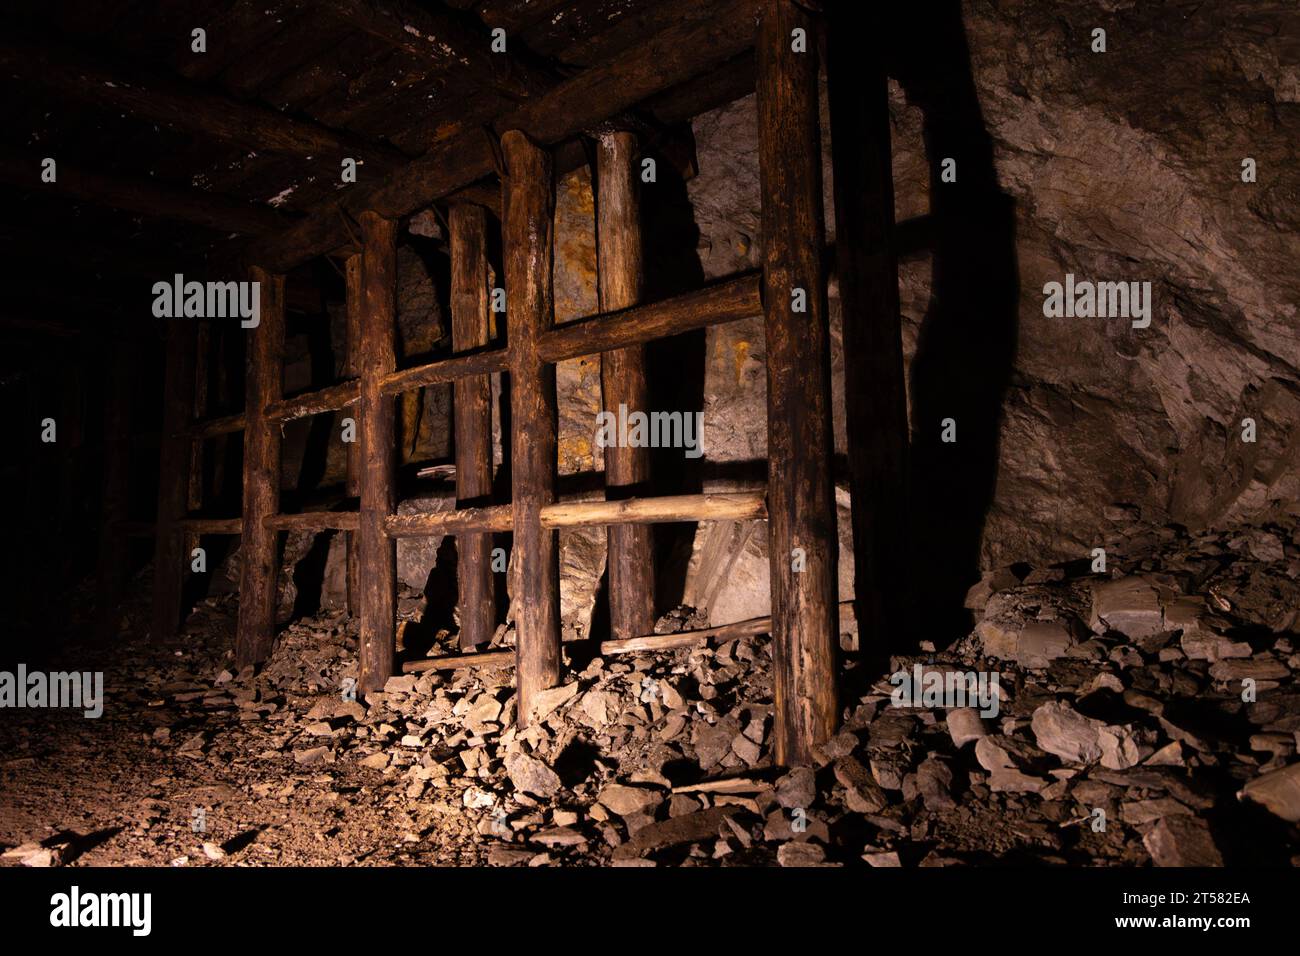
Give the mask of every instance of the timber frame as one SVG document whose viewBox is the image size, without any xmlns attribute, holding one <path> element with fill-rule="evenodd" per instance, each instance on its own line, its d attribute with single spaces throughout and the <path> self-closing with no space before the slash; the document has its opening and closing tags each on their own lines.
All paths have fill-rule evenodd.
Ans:
<svg viewBox="0 0 1300 956">
<path fill-rule="evenodd" d="M 241 587 L 236 652 L 239 667 L 265 661 L 276 637 L 277 532 L 288 529 L 348 532 L 348 605 L 360 622 L 360 691 L 380 691 L 395 672 L 396 539 L 446 533 L 457 537 L 462 654 L 403 664 L 404 672 L 462 666 L 515 666 L 517 724 L 528 726 L 536 694 L 559 683 L 562 673 L 557 528 L 608 527 L 611 636 L 604 652 L 683 646 L 721 634 L 769 632 L 774 645 L 774 757 L 780 765 L 807 763 L 838 726 L 838 535 L 832 473 L 829 341 L 818 98 L 820 5 L 787 0 L 724 0 L 714 16 L 671 26 L 611 61 L 563 81 L 521 74 L 530 95 L 488 127 L 453 135 L 416 160 L 396 164 L 383 180 L 344 192 L 341 204 L 251 239 L 242 251 L 249 279 L 262 285 L 261 323 L 248 334 L 245 411 L 217 419 L 195 417 L 195 326 L 174 322 L 167 343 L 166 397 L 156 532 L 154 637 L 173 634 L 180 623 L 187 541 L 199 534 L 242 534 Z M 765 492 L 629 497 L 650 478 L 644 450 L 608 449 L 605 501 L 562 503 L 556 499 L 556 362 L 601 353 L 604 407 L 645 407 L 644 345 L 658 338 L 761 314 L 767 341 L 768 476 Z M 661 302 L 641 302 L 642 254 L 637 201 L 639 132 L 618 120 L 626 110 L 749 50 L 756 54 L 764 267 Z M 658 521 L 767 520 L 772 594 L 771 619 L 663 638 L 653 638 L 655 584 L 648 527 Z M 450 204 L 452 357 L 399 369 L 394 354 L 397 220 L 437 201 Z M 589 130 L 596 140 L 599 313 L 555 327 L 551 291 L 554 147 Z M 286 272 L 322 254 L 346 257 L 348 334 L 344 381 L 304 395 L 282 395 Z M 397 395 L 436 383 L 453 383 L 457 509 L 437 513 L 396 514 L 394 405 Z M 358 440 L 348 451 L 347 490 L 361 501 L 359 511 L 280 513 L 280 427 L 288 421 L 345 408 L 353 409 Z M 244 434 L 243 514 L 229 520 L 192 517 L 205 498 L 189 482 L 203 440 L 240 431 Z M 487 218 L 474 184 L 495 170 L 502 178 L 500 205 L 509 344 L 493 345 L 488 332 Z M 492 532 L 513 531 L 514 651 L 481 651 L 497 629 L 490 550 Z M 512 501 L 492 502 L 490 374 L 510 376 Z M 892 228 L 892 206 L 845 196 L 839 204 L 840 235 L 850 234 L 855 201 L 887 220 L 862 226 L 871 236 Z"/>
</svg>

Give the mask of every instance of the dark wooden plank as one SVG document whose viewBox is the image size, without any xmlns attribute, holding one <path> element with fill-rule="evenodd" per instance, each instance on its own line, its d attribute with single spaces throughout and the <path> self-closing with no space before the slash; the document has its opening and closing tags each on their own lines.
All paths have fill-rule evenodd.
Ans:
<svg viewBox="0 0 1300 956">
<path fill-rule="evenodd" d="M 343 373 L 346 378 L 359 378 L 361 343 L 361 255 L 348 256 L 345 263 L 346 351 Z M 346 602 L 349 615 L 356 617 L 359 613 L 359 534 L 350 530 L 346 535 Z M 361 486 L 361 466 L 360 443 L 354 440 L 346 444 L 345 492 L 349 498 L 359 498 Z M 339 418 L 353 418 L 353 439 L 355 439 L 356 414 L 349 413 Z"/>
<path fill-rule="evenodd" d="M 196 325 L 192 320 L 174 319 L 168 322 L 166 334 L 162 435 L 159 459 L 159 480 L 155 526 L 153 617 L 151 636 L 155 641 L 163 640 L 175 634 L 180 623 L 183 585 L 188 564 L 183 553 L 184 540 L 177 522 L 186 515 L 190 442 L 183 435 L 191 421 L 196 354 Z"/>
<path fill-rule="evenodd" d="M 540 509 L 554 502 L 557 471 L 557 406 L 555 368 L 539 356 L 539 338 L 554 322 L 552 285 L 554 184 L 550 156 L 519 130 L 505 132 L 501 144 L 506 172 L 503 231 L 504 266 L 511 365 L 513 554 L 517 669 L 517 725 L 524 729 L 530 723 L 535 695 L 559 682 L 560 667 L 559 571 L 556 533 L 541 528 Z"/>
<path fill-rule="evenodd" d="M 396 324 L 396 221 L 367 211 L 360 218 L 362 241 L 360 288 L 360 347 L 357 354 L 361 378 L 357 425 L 361 464 L 360 513 L 358 536 L 360 635 L 359 688 L 364 692 L 380 691 L 393 672 L 395 653 L 396 544 L 384 534 L 383 522 L 395 509 L 395 418 L 392 398 L 380 393 L 380 377 L 394 369 Z"/>
<path fill-rule="evenodd" d="M 812 760 L 812 748 L 830 738 L 837 723 L 836 624 L 838 537 L 831 468 L 832 454 L 828 315 L 822 261 L 824 238 L 819 127 L 817 46 L 810 16 L 792 0 L 765 0 L 756 45 L 767 368 L 769 551 L 771 573 L 775 702 L 773 756 L 779 765 L 803 764 Z M 807 37 L 807 52 L 792 52 L 792 31 L 802 29 Z M 804 311 L 795 311 L 795 296 L 802 291 Z"/>
<path fill-rule="evenodd" d="M 489 265 L 487 255 L 487 213 L 481 206 L 459 203 L 451 208 L 449 218 L 451 253 L 451 332 L 454 351 L 485 347 L 489 341 Z M 454 385 L 454 412 L 456 487 L 458 506 L 485 504 L 492 492 L 492 436 L 491 381 L 488 374 L 458 379 Z M 486 644 L 494 635 L 496 620 L 495 587 L 491 565 L 492 535 L 485 533 L 466 533 L 457 537 L 458 604 L 460 623 L 459 644 L 463 651 Z"/>
<path fill-rule="evenodd" d="M 843 316 L 845 398 L 855 561 L 855 596 L 863 653 L 889 654 L 888 640 L 903 632 L 902 600 L 906 591 L 907 541 L 905 515 L 908 426 L 894 226 L 894 204 L 887 77 L 884 66 L 884 35 L 875 30 L 862 34 L 851 25 L 859 13 L 846 3 L 833 3 L 827 23 L 829 116 L 831 121 L 836 223 L 836 265 Z"/>
<path fill-rule="evenodd" d="M 107 368 L 107 378 L 104 399 L 104 470 L 97 577 L 96 638 L 107 641 L 115 636 L 121 619 L 121 599 L 127 572 L 127 542 L 120 526 L 128 517 L 130 454 L 130 420 L 132 389 L 134 381 L 134 348 L 118 341 L 113 344 Z"/>
<path fill-rule="evenodd" d="M 620 131 L 601 134 L 597 146 L 597 226 L 599 306 L 603 314 L 638 304 L 642 289 L 642 245 L 638 188 L 638 142 L 634 133 Z M 651 527 L 631 524 L 608 527 L 607 591 L 613 639 L 623 639 L 651 632 L 655 619 L 655 581 Z M 649 411 L 644 346 L 639 344 L 605 352 L 600 356 L 603 408 L 614 414 Z M 610 501 L 643 493 L 650 476 L 650 448 L 613 445 L 603 449 L 606 496 Z"/>
<path fill-rule="evenodd" d="M 281 471 L 281 428 L 265 419 L 264 407 L 279 398 L 282 392 L 285 321 L 284 277 L 253 267 L 248 278 L 260 284 L 261 315 L 258 327 L 246 330 L 246 426 L 244 436 L 244 456 L 240 602 L 236 638 L 236 665 L 242 667 L 261 662 L 269 656 L 277 631 L 277 534 L 263 525 L 266 517 L 278 513 Z"/>
</svg>

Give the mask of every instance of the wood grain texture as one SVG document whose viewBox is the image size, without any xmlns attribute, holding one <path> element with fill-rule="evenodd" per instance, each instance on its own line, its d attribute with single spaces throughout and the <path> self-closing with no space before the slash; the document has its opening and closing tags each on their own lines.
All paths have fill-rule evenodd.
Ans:
<svg viewBox="0 0 1300 956">
<path fill-rule="evenodd" d="M 253 267 L 249 280 L 260 283 L 261 316 L 259 326 L 245 331 L 247 356 L 244 456 L 240 602 L 236 638 L 236 662 L 239 668 L 265 660 L 270 654 L 276 634 L 277 535 L 262 524 L 265 518 L 278 512 L 281 468 L 281 436 L 279 427 L 265 420 L 264 407 L 281 397 L 285 332 L 284 277 Z"/>
<path fill-rule="evenodd" d="M 824 241 L 818 101 L 817 37 L 809 15 L 792 0 L 765 0 L 757 38 L 757 90 L 767 363 L 769 552 L 771 572 L 774 667 L 774 759 L 781 765 L 803 764 L 812 760 L 812 748 L 830 738 L 838 720 L 835 606 L 837 599 L 838 538 L 831 472 L 830 363 L 826 290 L 821 260 Z M 792 51 L 792 31 L 802 28 L 808 39 L 806 52 Z M 794 290 L 803 290 L 805 311 L 795 311 Z"/>
<path fill-rule="evenodd" d="M 560 672 L 560 639 L 558 551 L 556 533 L 541 527 L 540 509 L 554 502 L 557 467 L 557 408 L 555 368 L 539 355 L 539 337 L 553 325 L 552 275 L 554 186 L 550 155 L 517 129 L 505 133 L 500 141 L 505 164 L 503 242 L 509 343 L 512 422 L 513 584 L 516 612 L 516 651 L 517 723 L 522 729 L 530 724 L 534 695 L 557 684 Z"/>
<path fill-rule="evenodd" d="M 360 513 L 358 534 L 360 643 L 359 687 L 362 692 L 380 691 L 393 672 L 395 652 L 396 544 L 383 533 L 383 522 L 395 508 L 395 422 L 393 400 L 380 392 L 380 377 L 395 368 L 396 300 L 396 221 L 368 211 L 360 217 L 363 244 L 360 283 L 360 348 L 357 355 L 360 371 L 360 399 L 357 423 L 361 470 Z"/>
</svg>

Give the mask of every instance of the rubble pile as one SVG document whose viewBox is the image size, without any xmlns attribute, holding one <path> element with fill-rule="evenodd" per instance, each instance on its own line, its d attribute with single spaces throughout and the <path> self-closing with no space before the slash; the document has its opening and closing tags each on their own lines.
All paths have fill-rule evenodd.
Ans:
<svg viewBox="0 0 1300 956">
<path fill-rule="evenodd" d="M 1293 523 L 1219 533 L 1164 529 L 1107 556 L 1110 570 L 1098 573 L 1087 560 L 1039 570 L 1021 565 L 989 572 L 967 597 L 978 625 L 950 648 L 892 660 L 889 672 L 869 681 L 857 663 L 846 664 L 843 725 L 810 766 L 783 772 L 771 765 L 770 641 L 760 635 L 663 652 L 594 657 L 585 643 L 567 644 L 567 682 L 543 694 L 528 730 L 517 726 L 510 669 L 480 666 L 394 676 L 381 693 L 357 697 L 355 622 L 335 610 L 289 625 L 263 668 L 231 671 L 234 596 L 209 597 L 192 615 L 181 641 L 162 648 L 133 637 L 105 665 L 108 699 L 104 718 L 71 728 L 86 740 L 68 756 L 69 716 L 52 714 L 6 743 L 0 771 L 21 812 L 0 817 L 5 862 L 52 866 L 75 861 L 197 865 L 296 863 L 415 863 L 517 865 L 633 865 L 936 866 L 1001 862 L 1115 865 L 1212 865 L 1237 862 L 1300 862 L 1300 687 L 1300 529 Z M 958 701 L 899 700 L 899 687 L 922 672 L 990 677 L 991 699 Z M 22 832 L 21 822 L 57 804 L 69 815 L 52 833 Z M 700 625 L 702 615 L 682 608 L 660 621 L 661 633 Z"/>
</svg>

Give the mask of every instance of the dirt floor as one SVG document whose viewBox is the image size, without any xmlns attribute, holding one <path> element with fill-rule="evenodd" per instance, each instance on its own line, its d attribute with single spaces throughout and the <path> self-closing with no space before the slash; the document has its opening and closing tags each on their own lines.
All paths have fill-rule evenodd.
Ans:
<svg viewBox="0 0 1300 956">
<path fill-rule="evenodd" d="M 566 683 L 545 695 L 542 719 L 523 734 L 514 726 L 511 670 L 480 667 L 399 677 L 362 704 L 348 689 L 357 669 L 355 622 L 333 613 L 290 624 L 264 668 L 233 674 L 231 647 L 237 597 L 209 598 L 194 610 L 180 638 L 157 644 L 133 633 L 147 616 L 145 581 L 115 647 L 67 649 L 59 669 L 104 671 L 106 709 L 97 720 L 69 710 L 0 710 L 0 865 L 775 865 L 915 866 L 1016 863 L 1136 866 L 1300 862 L 1300 766 L 1294 754 L 1300 733 L 1300 530 L 1293 524 L 1193 535 L 1176 528 L 1132 539 L 1097 573 L 1086 561 L 1040 570 L 1021 565 L 989 573 L 967 598 L 979 625 L 948 651 L 897 660 L 874 680 L 847 664 L 843 726 L 811 767 L 784 773 L 771 767 L 770 644 L 764 636 L 667 652 L 598 657 L 570 644 Z M 996 714 L 977 712 L 990 703 L 926 697 L 901 707 L 897 692 L 916 664 L 926 672 L 996 675 Z M 660 622 L 669 631 L 691 621 L 680 612 Z"/>
</svg>

